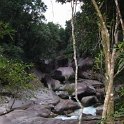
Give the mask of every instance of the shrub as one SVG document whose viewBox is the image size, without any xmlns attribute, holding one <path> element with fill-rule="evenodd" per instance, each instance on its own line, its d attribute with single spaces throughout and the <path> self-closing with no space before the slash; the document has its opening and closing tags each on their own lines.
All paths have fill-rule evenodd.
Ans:
<svg viewBox="0 0 124 124">
<path fill-rule="evenodd" d="M 30 74 L 26 72 L 26 68 L 27 69 L 31 67 L 31 65 L 25 64 L 23 62 L 15 60 L 9 60 L 1 55 L 0 58 L 0 80 L 1 88 L 1 92 L 8 92 L 14 94 L 18 94 L 22 92 L 22 91 L 26 91 L 34 87 L 32 85 L 30 82 L 33 78 L 34 77 Z"/>
</svg>

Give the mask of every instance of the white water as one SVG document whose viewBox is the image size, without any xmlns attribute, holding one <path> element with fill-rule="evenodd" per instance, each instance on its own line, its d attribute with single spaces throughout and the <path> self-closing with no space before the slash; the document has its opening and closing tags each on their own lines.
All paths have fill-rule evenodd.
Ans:
<svg viewBox="0 0 124 124">
<path fill-rule="evenodd" d="M 66 120 L 72 120 L 75 119 L 73 120 L 78 119 L 78 116 L 72 116 L 68 117 L 63 115 L 58 115 L 60 116 L 55 117 L 55 119 L 59 119 Z"/>
<path fill-rule="evenodd" d="M 92 106 L 89 107 L 84 107 L 83 110 L 81 109 L 76 110 L 74 113 L 69 114 L 69 117 L 64 115 L 60 115 L 54 118 L 57 118 L 55 119 L 69 120 L 78 119 L 81 113 L 88 115 L 91 114 L 89 115 L 96 116 L 96 108 Z"/>
<path fill-rule="evenodd" d="M 89 114 L 93 116 L 96 116 L 96 108 L 95 108 L 92 106 L 88 107 L 83 108 L 83 113 L 85 114 Z"/>
</svg>

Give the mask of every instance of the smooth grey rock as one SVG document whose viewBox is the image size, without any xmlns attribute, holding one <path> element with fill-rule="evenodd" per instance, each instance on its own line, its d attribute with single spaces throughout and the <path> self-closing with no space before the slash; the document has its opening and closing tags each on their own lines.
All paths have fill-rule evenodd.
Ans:
<svg viewBox="0 0 124 124">
<path fill-rule="evenodd" d="M 1 115 L 7 112 L 8 106 L 3 104 L 4 105 L 0 106 L 0 115 Z"/>
<path fill-rule="evenodd" d="M 68 112 L 71 112 L 79 108 L 79 105 L 77 103 L 72 101 L 72 100 L 62 100 L 54 107 L 54 112 L 62 114 L 63 113 L 63 114 L 67 114 Z M 66 113 L 67 112 L 67 113 Z"/>
<path fill-rule="evenodd" d="M 26 119 L 26 118 L 30 118 L 38 116 L 37 115 L 37 113 L 33 112 L 31 113 L 30 111 L 22 110 L 15 110 L 5 115 L 0 117 L 0 124 L 22 124 L 20 123 Z"/>
<path fill-rule="evenodd" d="M 93 95 L 97 94 L 96 93 L 96 92 L 95 88 L 91 85 L 84 84 L 82 83 L 78 83 L 77 88 L 77 93 L 80 101 L 83 97 Z M 72 95 L 73 98 L 75 96 L 75 92 L 73 92 Z M 70 84 L 74 86 L 76 85 L 74 84 Z"/>
<path fill-rule="evenodd" d="M 52 105 L 53 106 L 57 104 L 58 102 L 59 104 L 60 99 L 52 90 L 46 89 L 41 89 L 43 90 L 39 90 L 34 93 L 35 95 L 34 99 L 33 97 L 32 100 L 33 101 L 37 104 L 51 106 Z"/>
<path fill-rule="evenodd" d="M 95 96 L 85 96 L 87 97 L 83 97 L 81 100 L 82 105 L 86 107 L 89 106 L 96 104 L 98 101 L 97 97 Z"/>
<path fill-rule="evenodd" d="M 16 100 L 12 99 L 11 99 L 8 104 L 8 108 L 15 109 L 26 109 L 31 105 L 33 104 L 33 101 L 29 100 L 25 100 L 21 99 L 23 100 L 19 99 L 14 99 Z M 13 101 L 14 101 L 14 102 L 13 103 Z"/>
<path fill-rule="evenodd" d="M 26 111 L 30 111 L 30 113 L 35 113 L 33 112 L 37 113 L 38 116 L 47 118 L 50 117 L 51 112 L 50 108 L 44 105 L 34 105 L 30 106 L 27 110 L 26 108 Z"/>
</svg>

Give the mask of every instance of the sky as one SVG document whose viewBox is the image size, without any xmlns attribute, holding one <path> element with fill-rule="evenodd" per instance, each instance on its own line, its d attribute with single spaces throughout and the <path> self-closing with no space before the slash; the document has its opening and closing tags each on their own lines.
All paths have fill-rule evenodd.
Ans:
<svg viewBox="0 0 124 124">
<path fill-rule="evenodd" d="M 47 20 L 47 22 L 54 22 L 55 24 L 59 24 L 63 27 L 65 27 L 65 24 L 66 20 L 72 19 L 71 18 L 71 4 L 70 3 L 62 4 L 54 1 L 57 1 L 55 0 L 43 0 L 43 1 L 47 6 L 48 9 L 47 10 L 45 13 L 45 16 Z M 78 5 L 77 10 L 79 10 L 80 6 L 81 5 Z"/>
</svg>

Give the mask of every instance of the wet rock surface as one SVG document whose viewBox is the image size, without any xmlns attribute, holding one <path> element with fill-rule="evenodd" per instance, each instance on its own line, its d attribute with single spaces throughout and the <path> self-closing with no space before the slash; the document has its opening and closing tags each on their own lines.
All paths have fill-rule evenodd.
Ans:
<svg viewBox="0 0 124 124">
<path fill-rule="evenodd" d="M 24 100 L 26 99 L 16 99 L 13 104 L 13 99 L 9 98 L 7 103 L 1 104 L 0 109 L 0 124 L 78 124 L 78 119 L 80 112 L 83 113 L 76 101 L 74 87 L 75 89 L 74 78 L 74 72 L 75 68 L 72 62 L 69 67 L 67 58 L 59 58 L 56 62 L 52 61 L 41 61 L 38 67 L 37 68 L 32 70 L 35 75 L 40 82 L 44 85 L 44 87 L 37 89 L 39 90 L 34 91 L 34 96 L 31 96 L 31 98 Z M 93 75 L 92 69 L 93 63 L 92 58 L 86 57 L 87 58 L 82 58 L 78 60 L 79 73 L 78 77 L 77 94 L 80 101 L 84 107 L 85 112 L 89 114 L 83 114 L 82 124 L 96 124 L 100 120 L 103 106 L 102 106 L 104 99 L 105 91 L 104 93 L 105 88 L 104 87 L 103 78 L 101 74 L 97 74 Z M 62 119 L 63 115 L 65 119 Z M 118 122 L 117 124 L 122 124 Z"/>
<path fill-rule="evenodd" d="M 80 108 L 78 104 L 75 102 L 71 100 L 60 100 L 60 102 L 55 106 L 54 111 L 57 113 L 62 114 L 66 114 L 74 111 L 75 110 Z"/>
</svg>

